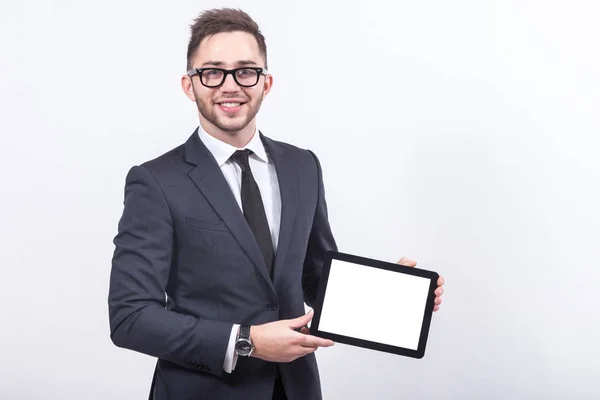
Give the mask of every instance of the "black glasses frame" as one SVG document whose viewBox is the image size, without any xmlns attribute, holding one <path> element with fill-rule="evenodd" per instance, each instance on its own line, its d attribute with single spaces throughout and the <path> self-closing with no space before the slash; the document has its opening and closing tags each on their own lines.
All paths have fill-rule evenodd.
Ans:
<svg viewBox="0 0 600 400">
<path fill-rule="evenodd" d="M 227 69 L 211 67 L 206 68 L 195 68 L 187 71 L 187 75 L 191 77 L 198 75 L 200 81 L 203 86 L 210 88 L 215 88 L 221 86 L 225 81 L 228 75 L 231 74 L 236 84 L 242 87 L 252 87 L 258 84 L 261 75 L 265 75 L 269 74 L 265 68 L 257 67 L 243 67 L 232 69 Z M 205 84 L 202 78 L 202 73 L 208 70 L 219 71 L 223 73 L 223 77 L 220 83 L 216 85 L 209 85 Z M 254 84 L 248 85 L 241 84 L 238 80 L 236 75 L 239 70 L 252 70 L 257 72 L 256 78 L 256 82 Z"/>
</svg>

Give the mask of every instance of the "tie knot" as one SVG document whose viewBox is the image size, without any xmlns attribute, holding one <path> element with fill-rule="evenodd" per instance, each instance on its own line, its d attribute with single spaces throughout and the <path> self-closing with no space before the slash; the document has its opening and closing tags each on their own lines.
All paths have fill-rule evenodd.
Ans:
<svg viewBox="0 0 600 400">
<path fill-rule="evenodd" d="M 249 160 L 249 156 L 254 153 L 248 149 L 244 149 L 246 150 L 237 150 L 230 158 L 234 161 L 241 167 L 242 171 L 250 171 Z"/>
</svg>

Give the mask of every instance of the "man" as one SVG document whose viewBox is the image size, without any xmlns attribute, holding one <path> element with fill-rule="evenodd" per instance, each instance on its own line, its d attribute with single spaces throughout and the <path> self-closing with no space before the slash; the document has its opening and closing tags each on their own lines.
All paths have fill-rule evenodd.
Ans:
<svg viewBox="0 0 600 400">
<path fill-rule="evenodd" d="M 187 74 L 182 77 L 182 87 L 187 97 L 198 105 L 199 125 L 185 143 L 155 159 L 133 167 L 126 177 L 124 209 L 114 242 L 116 246 L 112 264 L 109 295 L 111 338 L 116 345 L 158 358 L 150 399 L 224 399 L 265 400 L 269 399 L 312 400 L 321 398 L 320 382 L 314 352 L 319 348 L 333 345 L 332 341 L 312 336 L 306 327 L 313 313 L 304 314 L 304 302 L 310 306 L 315 299 L 325 251 L 337 249 L 328 220 L 320 163 L 314 153 L 266 137 L 257 129 L 256 117 L 263 99 L 271 90 L 273 78 L 267 71 L 267 55 L 265 41 L 255 22 L 243 11 L 228 9 L 206 11 L 193 23 L 188 52 Z M 438 287 L 435 310 L 440 306 L 442 289 Z M 398 262 L 414 266 L 414 261 L 403 258 Z"/>
</svg>

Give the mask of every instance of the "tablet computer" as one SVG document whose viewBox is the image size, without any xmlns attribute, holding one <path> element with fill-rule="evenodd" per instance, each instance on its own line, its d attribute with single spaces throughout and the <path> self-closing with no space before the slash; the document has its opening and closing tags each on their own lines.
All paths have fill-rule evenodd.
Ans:
<svg viewBox="0 0 600 400">
<path fill-rule="evenodd" d="M 439 275 L 434 272 L 354 255 L 329 251 L 326 256 L 314 307 L 314 314 L 310 328 L 311 335 L 322 337 L 341 343 L 421 359 L 424 355 L 434 306 L 435 292 Z"/>
</svg>

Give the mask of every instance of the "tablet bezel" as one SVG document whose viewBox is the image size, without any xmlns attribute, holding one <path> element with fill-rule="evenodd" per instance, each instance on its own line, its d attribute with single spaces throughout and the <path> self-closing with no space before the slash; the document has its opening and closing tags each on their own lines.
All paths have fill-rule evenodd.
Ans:
<svg viewBox="0 0 600 400">
<path fill-rule="evenodd" d="M 310 328 L 311 335 L 329 339 L 341 343 L 394 354 L 420 359 L 424 357 L 428 337 L 434 308 L 435 292 L 439 275 L 438 273 L 413 267 L 409 267 L 398 264 L 335 251 L 328 251 L 326 254 L 319 284 L 315 303 L 313 308 L 314 314 Z M 423 317 L 417 350 L 385 344 L 319 330 L 319 326 L 331 265 L 334 259 L 364 266 L 368 268 L 376 268 L 430 279 L 430 283 L 428 295 L 424 305 L 425 309 Z"/>
</svg>

